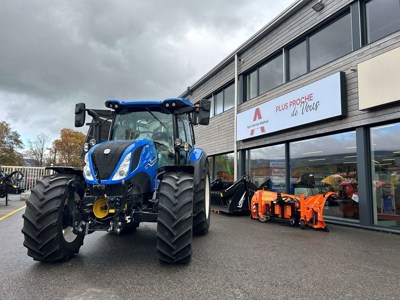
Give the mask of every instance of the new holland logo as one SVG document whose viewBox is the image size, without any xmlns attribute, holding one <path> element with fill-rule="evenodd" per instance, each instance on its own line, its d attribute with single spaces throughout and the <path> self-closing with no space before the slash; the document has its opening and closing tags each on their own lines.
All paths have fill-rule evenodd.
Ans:
<svg viewBox="0 0 400 300">
<path fill-rule="evenodd" d="M 107 149 L 104 150 L 104 154 L 107 155 L 111 152 L 111 150 L 107 148 Z"/>
</svg>

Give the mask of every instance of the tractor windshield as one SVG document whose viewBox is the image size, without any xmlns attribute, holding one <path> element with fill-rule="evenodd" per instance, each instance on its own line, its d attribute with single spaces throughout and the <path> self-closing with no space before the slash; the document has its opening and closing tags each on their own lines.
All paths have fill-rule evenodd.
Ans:
<svg viewBox="0 0 400 300">
<path fill-rule="evenodd" d="M 116 114 L 115 119 L 111 133 L 111 140 L 124 140 L 145 139 L 152 140 L 173 149 L 173 115 L 166 111 L 157 111 L 147 109 L 143 110 L 137 111 L 122 110 Z"/>
</svg>

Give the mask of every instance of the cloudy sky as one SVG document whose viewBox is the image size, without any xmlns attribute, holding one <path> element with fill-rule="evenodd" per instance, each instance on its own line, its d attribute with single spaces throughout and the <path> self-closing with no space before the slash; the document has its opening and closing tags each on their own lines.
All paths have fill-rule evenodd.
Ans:
<svg viewBox="0 0 400 300">
<path fill-rule="evenodd" d="M 122 0 L 0 0 L 0 17 L 0 121 L 6 121 L 21 135 L 24 142 L 35 139 L 38 134 L 47 134 L 51 139 L 58 138 L 62 128 L 74 129 L 74 103 L 85 102 L 89 108 L 104 108 L 104 99 L 160 99 L 179 96 L 186 88 L 194 83 L 265 25 L 295 1 L 285 0 Z"/>
</svg>

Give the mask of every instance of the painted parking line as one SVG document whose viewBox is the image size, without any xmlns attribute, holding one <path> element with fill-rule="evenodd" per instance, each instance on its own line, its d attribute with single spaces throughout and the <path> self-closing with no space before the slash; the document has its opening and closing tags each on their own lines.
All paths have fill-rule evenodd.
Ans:
<svg viewBox="0 0 400 300">
<path fill-rule="evenodd" d="M 7 218 L 8 217 L 21 210 L 25 208 L 26 208 L 26 204 L 25 206 L 19 208 L 13 211 L 2 217 L 0 217 L 0 221 Z"/>
</svg>

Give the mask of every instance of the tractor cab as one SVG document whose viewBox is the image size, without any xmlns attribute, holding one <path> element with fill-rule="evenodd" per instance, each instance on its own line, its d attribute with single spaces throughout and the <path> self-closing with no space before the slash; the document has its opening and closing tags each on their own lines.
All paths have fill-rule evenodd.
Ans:
<svg viewBox="0 0 400 300">
<path fill-rule="evenodd" d="M 90 133 L 93 138 L 86 146 L 86 152 L 97 143 L 104 141 L 104 131 L 108 130 L 108 141 L 129 141 L 146 140 L 153 141 L 157 152 L 159 168 L 167 165 L 186 164 L 188 159 L 188 155 L 194 145 L 194 140 L 193 125 L 208 125 L 209 121 L 210 104 L 207 100 L 200 100 L 196 105 L 185 99 L 177 98 L 170 98 L 163 100 L 142 100 L 134 101 L 106 100 L 105 106 L 113 110 L 108 113 L 111 118 L 112 122 L 103 128 L 101 119 L 95 110 L 86 110 L 83 104 L 77 104 L 76 109 L 76 127 L 84 125 L 85 109 L 93 118 L 93 122 L 87 124 L 91 125 Z"/>
<path fill-rule="evenodd" d="M 174 123 L 173 114 L 166 110 L 136 109 L 131 109 L 127 107 L 117 111 L 110 132 L 110 141 L 123 141 L 148 140 L 153 141 L 158 155 L 159 167 L 167 165 L 171 165 L 175 163 L 174 133 L 173 134 Z"/>
</svg>

